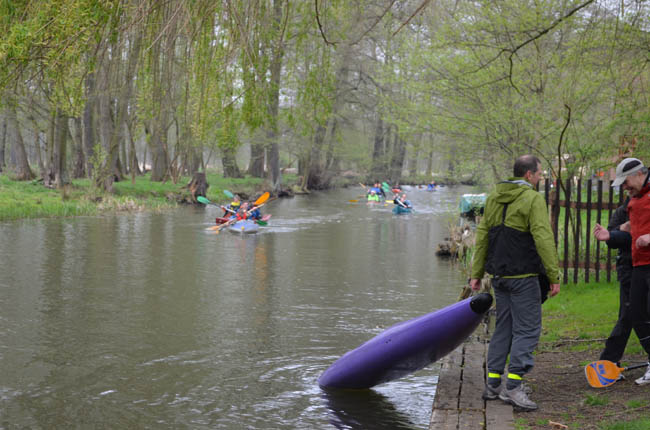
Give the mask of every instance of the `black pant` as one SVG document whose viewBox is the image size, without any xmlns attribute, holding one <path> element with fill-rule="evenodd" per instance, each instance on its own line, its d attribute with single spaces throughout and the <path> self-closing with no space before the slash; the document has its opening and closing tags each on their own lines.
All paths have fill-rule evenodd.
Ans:
<svg viewBox="0 0 650 430">
<path fill-rule="evenodd" d="M 632 273 L 630 292 L 630 300 L 631 304 L 630 309 L 631 318 L 633 326 L 642 346 L 650 358 L 650 314 L 648 305 L 650 282 L 650 265 L 635 266 Z"/>
<path fill-rule="evenodd" d="M 600 360 L 609 360 L 618 364 L 622 358 L 630 335 L 633 328 L 633 324 L 630 317 L 630 309 L 631 305 L 630 296 L 632 269 L 631 265 L 622 267 L 617 266 L 617 272 L 620 285 L 618 320 L 615 325 L 605 343 L 605 347 L 600 356 Z"/>
</svg>

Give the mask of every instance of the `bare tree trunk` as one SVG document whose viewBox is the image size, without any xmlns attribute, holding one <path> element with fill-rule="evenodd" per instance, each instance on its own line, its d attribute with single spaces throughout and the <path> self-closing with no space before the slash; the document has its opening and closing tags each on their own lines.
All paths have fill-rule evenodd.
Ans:
<svg viewBox="0 0 650 430">
<path fill-rule="evenodd" d="M 431 178 L 433 173 L 433 155 L 434 153 L 433 148 L 432 146 L 429 150 L 427 160 L 427 165 L 426 174 L 427 178 Z"/>
<path fill-rule="evenodd" d="M 415 147 L 412 150 L 411 158 L 410 156 L 408 165 L 409 169 L 409 177 L 414 180 L 417 175 L 417 167 L 419 155 L 419 148 Z"/>
<path fill-rule="evenodd" d="M 371 176 L 373 181 L 379 180 L 386 176 L 385 167 L 385 147 L 384 143 L 385 133 L 383 121 L 378 111 L 375 129 L 374 141 L 371 165 Z"/>
<path fill-rule="evenodd" d="M 236 153 L 235 149 L 231 148 L 224 148 L 222 151 L 222 164 L 224 175 L 224 177 L 238 178 L 242 177 L 241 173 L 237 165 L 236 160 Z"/>
<path fill-rule="evenodd" d="M 271 126 L 267 133 L 267 139 L 270 143 L 268 155 L 268 161 L 271 180 L 274 192 L 279 191 L 281 183 L 281 177 L 279 149 L 279 136 L 277 124 L 278 120 L 279 102 L 281 79 L 281 72 L 284 53 L 284 43 L 280 36 L 281 32 L 282 8 L 284 0 L 274 0 L 273 5 L 274 12 L 273 21 L 273 26 L 277 37 L 275 46 L 273 48 L 273 56 L 270 69 L 271 73 L 271 90 L 269 109 L 269 113 L 272 119 Z"/>
<path fill-rule="evenodd" d="M 61 188 L 65 185 L 70 183 L 69 177 L 67 171 L 66 161 L 67 137 L 69 133 L 68 126 L 68 119 L 59 108 L 55 112 L 56 118 L 55 122 L 56 126 L 55 136 L 52 156 L 53 156 L 52 162 L 55 183 L 57 188 Z"/>
<path fill-rule="evenodd" d="M 86 101 L 83 114 L 83 141 L 82 145 L 85 157 L 85 169 L 88 177 L 92 177 L 93 173 L 93 168 L 91 161 L 94 154 L 95 138 L 94 108 L 96 103 L 95 90 L 95 78 L 93 72 L 89 72 L 85 79 L 86 97 Z"/>
<path fill-rule="evenodd" d="M 313 141 L 309 157 L 308 169 L 305 181 L 307 189 L 313 190 L 320 189 L 323 187 L 322 181 L 323 177 L 321 158 L 322 148 L 326 133 L 326 129 L 323 125 L 318 125 L 313 137 Z"/>
<path fill-rule="evenodd" d="M 8 123 L 14 130 L 15 138 L 14 144 L 12 147 L 14 151 L 16 159 L 15 168 L 16 180 L 30 180 L 35 177 L 29 165 L 19 124 L 17 118 L 15 107 L 13 104 L 9 104 L 5 110 Z"/>
<path fill-rule="evenodd" d="M 0 172 L 2 172 L 4 167 L 6 166 L 5 159 L 6 136 L 7 126 L 7 122 L 6 117 L 3 116 L 2 121 L 2 136 L 0 140 Z M 38 134 L 37 137 L 38 139 Z"/>
<path fill-rule="evenodd" d="M 396 132 L 395 135 L 390 166 L 390 178 L 393 183 L 397 183 L 400 181 L 406 153 L 406 144 L 404 140 L 400 137 L 398 132 Z"/>
<path fill-rule="evenodd" d="M 75 152 L 73 174 L 73 178 L 81 178 L 85 177 L 85 160 L 83 148 L 83 140 L 82 121 L 80 117 L 75 117 L 74 120 L 75 128 L 75 132 L 73 138 Z"/>
<path fill-rule="evenodd" d="M 261 178 L 264 176 L 264 171 L 265 151 L 264 144 L 259 142 L 255 142 L 250 145 L 251 150 L 251 154 L 248 172 L 248 174 L 254 177 Z"/>
</svg>

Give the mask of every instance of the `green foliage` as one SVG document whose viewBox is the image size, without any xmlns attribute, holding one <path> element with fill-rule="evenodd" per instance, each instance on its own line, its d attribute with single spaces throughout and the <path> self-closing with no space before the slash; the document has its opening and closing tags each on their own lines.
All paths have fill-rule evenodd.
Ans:
<svg viewBox="0 0 650 430">
<path fill-rule="evenodd" d="M 595 395 L 588 393 L 587 393 L 585 398 L 584 403 L 591 406 L 603 406 L 609 404 L 609 398 L 603 395 Z"/>
<path fill-rule="evenodd" d="M 643 407 L 649 403 L 647 401 L 643 401 L 638 399 L 634 399 L 627 402 L 626 405 L 627 408 L 634 409 L 638 408 Z"/>
<path fill-rule="evenodd" d="M 602 430 L 647 430 L 650 426 L 650 419 L 644 418 L 639 419 L 626 422 L 618 420 L 609 423 L 605 423 L 601 424 L 599 428 Z"/>
</svg>

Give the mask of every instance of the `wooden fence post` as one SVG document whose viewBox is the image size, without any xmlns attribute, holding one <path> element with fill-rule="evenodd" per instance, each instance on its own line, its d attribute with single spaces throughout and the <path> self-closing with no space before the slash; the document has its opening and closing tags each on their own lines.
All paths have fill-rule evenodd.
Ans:
<svg viewBox="0 0 650 430">
<path fill-rule="evenodd" d="M 589 282 L 590 268 L 591 268 L 590 259 L 590 251 L 591 223 L 591 205 L 592 181 L 591 177 L 587 182 L 587 202 L 586 237 L 585 244 L 586 248 L 585 257 L 585 282 Z"/>
</svg>

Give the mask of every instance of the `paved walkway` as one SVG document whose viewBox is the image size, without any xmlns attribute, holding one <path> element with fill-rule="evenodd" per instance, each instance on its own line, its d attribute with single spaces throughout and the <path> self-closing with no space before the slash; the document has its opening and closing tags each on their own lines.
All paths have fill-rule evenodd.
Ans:
<svg viewBox="0 0 650 430">
<path fill-rule="evenodd" d="M 475 334 L 441 361 L 441 369 L 435 396 L 429 430 L 514 430 L 514 423 L 512 407 L 498 400 L 485 402 L 481 397 L 486 379 L 486 359 L 487 349 L 486 340 L 487 336 Z"/>
</svg>

